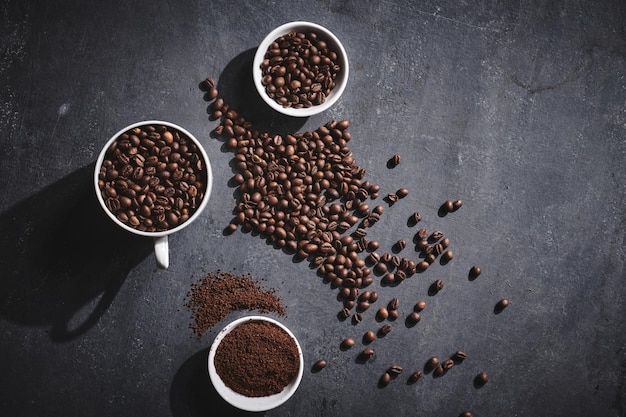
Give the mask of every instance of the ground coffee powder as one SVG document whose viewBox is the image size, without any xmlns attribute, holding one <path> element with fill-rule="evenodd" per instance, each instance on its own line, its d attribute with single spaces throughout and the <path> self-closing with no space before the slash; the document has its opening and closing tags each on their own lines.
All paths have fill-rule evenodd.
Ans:
<svg viewBox="0 0 626 417">
<path fill-rule="evenodd" d="M 199 281 L 193 284 L 187 295 L 186 305 L 191 311 L 193 320 L 190 326 L 200 340 L 208 329 L 225 318 L 230 312 L 242 310 L 257 310 L 262 313 L 274 312 L 282 316 L 287 312 L 273 289 L 263 290 L 249 274 L 239 275 L 229 272 L 223 272 L 219 270 L 215 273 L 210 273 Z"/>
<path fill-rule="evenodd" d="M 251 321 L 243 323 L 236 327 L 224 337 L 216 351 L 214 363 L 218 374 L 226 385 L 236 392 L 249 397 L 260 397 L 279 393 L 296 377 L 300 364 L 297 346 L 292 338 L 281 328 L 273 323 L 262 321 Z"/>
</svg>

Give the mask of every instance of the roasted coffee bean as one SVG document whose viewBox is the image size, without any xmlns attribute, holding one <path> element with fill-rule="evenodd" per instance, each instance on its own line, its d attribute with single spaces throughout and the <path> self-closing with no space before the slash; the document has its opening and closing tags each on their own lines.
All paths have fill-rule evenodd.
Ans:
<svg viewBox="0 0 626 417">
<path fill-rule="evenodd" d="M 424 370 L 425 368 L 426 372 L 430 372 L 434 370 L 439 364 L 439 360 L 437 357 L 433 356 L 430 358 L 429 358 L 425 365 Z"/>
<path fill-rule="evenodd" d="M 458 416 L 461 417 L 474 417 L 473 413 L 472 413 L 469 411 L 464 411 Z"/>
<path fill-rule="evenodd" d="M 497 313 L 499 313 L 503 311 L 509 304 L 509 300 L 505 298 L 499 300 L 495 307 L 496 314 Z"/>
<path fill-rule="evenodd" d="M 384 320 L 388 318 L 389 317 L 389 313 L 387 309 L 388 308 L 382 307 L 377 311 L 377 318 L 380 320 Z"/>
<path fill-rule="evenodd" d="M 407 243 L 406 240 L 402 239 L 399 239 L 394 245 L 396 250 L 400 251 L 406 248 Z"/>
<path fill-rule="evenodd" d="M 409 384 L 412 384 L 416 382 L 421 378 L 423 374 L 422 371 L 418 370 L 414 372 L 409 376 L 408 381 Z"/>
<path fill-rule="evenodd" d="M 402 270 L 397 270 L 395 273 L 395 278 L 394 282 L 398 283 L 403 281 L 407 278 L 407 274 Z"/>
<path fill-rule="evenodd" d="M 416 237 L 420 240 L 426 240 L 428 237 L 429 236 L 428 231 L 426 228 L 420 228 L 416 234 Z"/>
<path fill-rule="evenodd" d="M 401 374 L 403 372 L 403 368 L 401 366 L 397 365 L 391 365 L 387 372 L 393 377 L 393 376 L 397 376 Z"/>
<path fill-rule="evenodd" d="M 373 214 L 382 215 L 384 212 L 384 207 L 380 205 L 377 205 L 372 211 Z"/>
<path fill-rule="evenodd" d="M 379 247 L 379 242 L 374 240 L 372 240 L 368 242 L 367 249 L 368 251 L 372 252 L 378 249 Z"/>
<path fill-rule="evenodd" d="M 402 188 L 398 190 L 397 189 L 396 196 L 400 199 L 404 198 L 409 195 L 409 190 L 406 188 Z"/>
<path fill-rule="evenodd" d="M 367 360 L 368 359 L 372 358 L 375 354 L 375 353 L 374 349 L 370 348 L 365 348 L 359 355 L 361 359 Z"/>
<path fill-rule="evenodd" d="M 409 221 L 408 222 L 410 226 L 413 226 L 420 222 L 422 219 L 422 217 L 420 213 L 419 212 L 415 212 L 409 217 Z"/>
<path fill-rule="evenodd" d="M 382 336 L 386 335 L 391 332 L 392 328 L 392 326 L 388 324 L 384 324 L 378 331 L 378 333 L 381 337 Z"/>
<path fill-rule="evenodd" d="M 362 317 L 361 313 L 357 312 L 353 315 L 353 323 L 356 324 L 360 323 L 362 321 Z"/>
<path fill-rule="evenodd" d="M 387 200 L 392 204 L 398 201 L 399 199 L 399 197 L 394 193 L 389 193 L 387 196 Z"/>
<path fill-rule="evenodd" d="M 385 274 L 382 279 L 381 282 L 383 285 L 391 285 L 395 283 L 395 273 L 391 272 L 389 272 Z"/>
<path fill-rule="evenodd" d="M 380 262 L 381 258 L 379 254 L 376 252 L 371 252 L 367 259 L 371 264 L 375 264 Z"/>
<path fill-rule="evenodd" d="M 469 272 L 469 278 L 472 279 L 472 280 L 477 278 L 481 273 L 482 272 L 480 267 L 476 265 L 472 267 Z"/>
<path fill-rule="evenodd" d="M 377 263 L 375 267 L 374 268 L 374 272 L 380 275 L 384 274 L 386 273 L 388 269 L 386 263 L 382 262 L 382 259 L 381 262 Z"/>
<path fill-rule="evenodd" d="M 401 158 L 399 154 L 395 154 L 389 161 L 389 165 L 393 168 L 399 165 L 401 160 Z"/>
<path fill-rule="evenodd" d="M 440 242 L 444 249 L 448 248 L 450 244 L 450 242 L 449 238 L 445 237 L 440 241 Z"/>
<path fill-rule="evenodd" d="M 453 356 L 452 354 L 452 358 L 455 362 L 459 363 L 466 359 L 467 358 L 467 354 L 465 352 L 461 351 L 457 351 Z"/>
<path fill-rule="evenodd" d="M 454 255 L 453 251 L 451 250 L 446 250 L 441 256 L 442 263 L 443 262 L 448 262 L 453 259 Z"/>
<path fill-rule="evenodd" d="M 363 341 L 366 343 L 370 343 L 374 341 L 376 339 L 376 335 L 374 332 L 370 330 L 365 333 L 363 337 Z"/>
<path fill-rule="evenodd" d="M 398 310 L 390 310 L 389 313 L 388 319 L 392 321 L 397 320 L 399 316 L 399 314 Z"/>
<path fill-rule="evenodd" d="M 379 380 L 379 385 L 380 387 L 384 387 L 388 385 L 390 382 L 392 377 L 391 376 L 388 372 L 385 372 L 381 377 Z"/>
<path fill-rule="evenodd" d="M 362 312 L 366 311 L 370 307 L 370 303 L 366 301 L 362 301 L 357 304 L 357 311 Z"/>
<path fill-rule="evenodd" d="M 437 365 L 433 371 L 433 376 L 438 377 L 442 376 L 445 372 L 445 371 L 442 365 L 440 364 L 441 365 Z"/>
<path fill-rule="evenodd" d="M 421 261 L 416 265 L 417 271 L 422 272 L 428 269 L 430 265 L 428 262 L 424 261 Z"/>
<path fill-rule="evenodd" d="M 371 303 L 375 303 L 378 299 L 379 297 L 377 292 L 376 291 L 372 291 L 370 294 L 369 301 Z"/>
<path fill-rule="evenodd" d="M 312 368 L 314 372 L 318 372 L 320 371 L 327 366 L 327 361 L 323 359 L 320 359 L 314 363 Z"/>
<path fill-rule="evenodd" d="M 453 207 L 452 211 L 455 211 L 461 208 L 463 204 L 462 200 L 455 200 L 453 203 Z"/>
<path fill-rule="evenodd" d="M 416 244 L 416 250 L 424 252 L 429 248 L 429 244 L 427 240 L 425 239 L 421 239 L 423 240 L 419 240 Z"/>
<path fill-rule="evenodd" d="M 396 310 L 399 308 L 400 304 L 399 298 L 395 297 L 393 298 L 392 298 L 388 304 L 388 309 L 391 310 Z"/>
<path fill-rule="evenodd" d="M 442 204 L 441 209 L 443 212 L 448 213 L 453 211 L 453 204 L 452 200 L 447 200 Z"/>
<path fill-rule="evenodd" d="M 442 232 L 440 231 L 434 231 L 430 236 L 429 238 L 432 242 L 436 242 L 443 238 L 444 236 Z"/>
<path fill-rule="evenodd" d="M 444 286 L 444 284 L 442 280 L 441 279 L 438 279 L 433 283 L 433 287 L 437 292 L 442 290 Z"/>
<path fill-rule="evenodd" d="M 487 373 L 483 372 L 479 372 L 481 373 L 477 374 L 474 380 L 474 383 L 476 387 L 481 387 L 485 385 L 489 380 Z"/>
<path fill-rule="evenodd" d="M 352 348 L 355 344 L 355 343 L 354 339 L 350 338 L 345 338 L 341 343 L 341 347 L 344 351 L 345 350 Z"/>
<path fill-rule="evenodd" d="M 359 303 L 360 302 L 369 301 L 369 300 L 371 293 L 370 291 L 364 291 L 362 292 L 361 292 L 358 298 Z"/>
<path fill-rule="evenodd" d="M 381 257 L 381 262 L 383 262 L 387 264 L 391 263 L 392 258 L 392 254 L 385 252 Z"/>
<path fill-rule="evenodd" d="M 426 302 L 424 301 L 420 301 L 415 304 L 414 309 L 415 312 L 419 312 L 423 311 L 426 307 Z"/>
<path fill-rule="evenodd" d="M 417 312 L 413 311 L 415 312 L 410 313 L 407 319 L 409 323 L 414 324 L 418 323 L 421 319 L 421 315 Z"/>
<path fill-rule="evenodd" d="M 351 312 L 349 308 L 345 307 L 345 309 L 344 307 L 340 313 L 340 314 L 343 319 L 347 319 L 351 314 Z"/>
<path fill-rule="evenodd" d="M 454 365 L 455 364 L 453 359 L 448 359 L 443 362 L 442 366 L 445 372 L 446 371 L 447 371 L 453 367 Z"/>
</svg>

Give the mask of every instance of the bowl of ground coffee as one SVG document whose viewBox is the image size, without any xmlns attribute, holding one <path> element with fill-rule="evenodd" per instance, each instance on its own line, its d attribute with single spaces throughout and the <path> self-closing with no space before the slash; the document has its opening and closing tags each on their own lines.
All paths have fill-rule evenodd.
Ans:
<svg viewBox="0 0 626 417">
<path fill-rule="evenodd" d="M 207 205 L 212 186 L 212 173 L 209 159 L 201 144 L 191 133 L 179 126 L 165 121 L 144 121 L 127 126 L 113 135 L 103 148 L 96 162 L 94 176 L 95 191 L 100 205 L 111 220 L 127 231 L 154 239 L 156 260 L 159 267 L 167 268 L 169 264 L 169 254 L 168 235 L 179 231 L 193 222 Z"/>
<path fill-rule="evenodd" d="M 253 77 L 254 83 L 262 99 L 273 109 L 288 116 L 306 117 L 319 113 L 328 109 L 338 100 L 347 85 L 349 66 L 346 51 L 337 37 L 329 30 L 315 23 L 297 21 L 284 24 L 270 32 L 258 47 L 253 62 Z"/>
<path fill-rule="evenodd" d="M 264 316 L 248 316 L 233 321 L 221 330 L 215 339 L 209 351 L 208 362 L 208 370 L 211 381 L 216 390 L 225 401 L 242 410 L 256 412 L 270 410 L 284 403 L 294 394 L 300 383 L 304 370 L 302 350 L 296 338 L 290 330 L 278 321 Z"/>
</svg>

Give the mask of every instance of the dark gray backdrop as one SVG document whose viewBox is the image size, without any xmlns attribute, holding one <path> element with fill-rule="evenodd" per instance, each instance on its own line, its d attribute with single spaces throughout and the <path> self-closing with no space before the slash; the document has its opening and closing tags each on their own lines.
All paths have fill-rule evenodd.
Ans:
<svg viewBox="0 0 626 417">
<path fill-rule="evenodd" d="M 622 1 L 258 1 L 67 1 L 3 0 L 0 5 L 0 158 L 0 409 L 5 416 L 167 416 L 238 415 L 213 392 L 205 371 L 206 352 L 220 325 L 198 342 L 189 329 L 190 316 L 183 304 L 191 283 L 217 268 L 250 273 L 268 288 L 275 288 L 287 307 L 286 323 L 302 343 L 307 369 L 295 397 L 267 416 L 455 416 L 467 408 L 479 416 L 626 416 L 626 358 L 624 266 L 626 151 L 626 4 Z M 250 234 L 222 235 L 236 201 L 229 184 L 231 155 L 209 134 L 213 128 L 199 84 L 209 74 L 217 80 L 224 96 L 259 126 L 281 132 L 309 131 L 333 119 L 350 119 L 351 149 L 370 181 L 380 184 L 384 194 L 406 186 L 411 195 L 388 209 L 371 233 L 388 249 L 395 240 L 414 236 L 405 219 L 416 209 L 424 215 L 423 226 L 444 231 L 451 239 L 457 257 L 446 266 L 438 265 L 396 287 L 375 286 L 384 302 L 399 296 L 404 315 L 419 298 L 428 302 L 421 324 L 409 329 L 399 320 L 387 338 L 376 341 L 377 357 L 368 364 L 354 363 L 354 352 L 340 352 L 337 344 L 346 336 L 356 337 L 378 326 L 370 313 L 359 327 L 337 320 L 337 295 L 304 262 L 299 263 Z M 150 242 L 118 231 L 99 209 L 90 183 L 95 160 L 105 141 L 123 126 L 145 119 L 162 119 L 182 125 L 198 137 L 211 157 L 216 183 L 206 211 L 196 223 L 170 239 L 171 268 L 157 271 Z M 284 119 L 258 106 L 250 82 L 250 66 L 256 46 L 271 29 L 291 20 L 310 20 L 330 28 L 345 44 L 351 66 L 348 88 L 333 109 L 308 119 Z M 441 378 L 426 377 L 414 385 L 406 385 L 406 373 L 382 390 L 375 381 L 393 362 L 413 371 L 432 355 L 444 357 L 459 349 L 466 351 L 469 359 Z M 437 216 L 437 207 L 448 198 L 464 200 L 463 209 L 445 217 Z M 426 289 L 437 277 L 447 282 L 444 291 L 432 298 Z M 480 390 L 472 387 L 473 376 L 488 371 L 491 381 Z M 323 356 L 330 365 L 320 373 L 310 373 L 309 365 Z M 501 315 L 493 314 L 493 305 L 504 296 L 512 303 Z M 468 281 L 466 271 L 476 263 L 485 271 L 476 281 Z M 402 154 L 402 165 L 390 171 L 385 164 L 394 153 Z M 225 322 L 249 313 L 233 313 Z M 402 254 L 416 255 L 410 246 Z"/>
</svg>

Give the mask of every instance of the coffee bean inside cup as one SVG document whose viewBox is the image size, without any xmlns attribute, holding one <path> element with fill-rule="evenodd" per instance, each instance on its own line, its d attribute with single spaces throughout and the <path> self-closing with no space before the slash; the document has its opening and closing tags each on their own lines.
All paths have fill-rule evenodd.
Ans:
<svg viewBox="0 0 626 417">
<path fill-rule="evenodd" d="M 283 107 L 302 108 L 307 108 L 324 103 L 326 99 L 336 85 L 335 80 L 342 69 L 338 62 L 337 51 L 333 50 L 329 41 L 315 32 L 306 33 L 294 31 L 278 37 L 268 48 L 260 67 L 262 74 L 262 83 L 268 96 Z"/>
<path fill-rule="evenodd" d="M 113 141 L 106 153 L 98 175 L 98 185 L 103 199 L 107 208 L 120 222 L 139 231 L 158 232 L 169 230 L 185 222 L 198 208 L 206 192 L 207 180 L 207 167 L 200 151 L 195 142 L 182 132 L 170 126 L 147 124 L 126 131 Z"/>
</svg>

